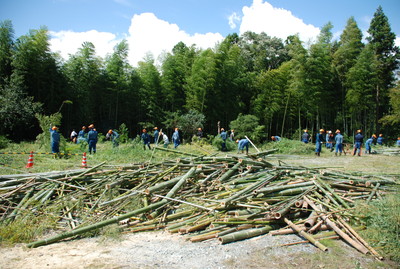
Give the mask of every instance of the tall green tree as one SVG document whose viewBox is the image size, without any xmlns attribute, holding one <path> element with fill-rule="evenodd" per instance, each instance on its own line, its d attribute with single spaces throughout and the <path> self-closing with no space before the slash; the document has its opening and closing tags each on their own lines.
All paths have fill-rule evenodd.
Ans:
<svg viewBox="0 0 400 269">
<path fill-rule="evenodd" d="M 375 99 L 375 87 L 379 80 L 378 71 L 378 67 L 379 63 L 374 54 L 373 47 L 369 44 L 361 52 L 356 63 L 349 71 L 347 75 L 348 90 L 346 96 L 346 104 L 351 114 L 351 129 L 357 129 L 361 128 L 367 132 L 373 132 L 376 128 L 374 117 L 372 112 L 376 110 L 374 99 Z"/>
<path fill-rule="evenodd" d="M 12 71 L 11 65 L 14 45 L 14 31 L 12 23 L 9 19 L 4 21 L 0 21 L 0 86 L 5 84 L 8 79 L 10 78 Z"/>
<path fill-rule="evenodd" d="M 400 57 L 399 48 L 395 44 L 396 35 L 391 30 L 390 24 L 386 15 L 385 15 L 381 6 L 379 6 L 375 13 L 368 30 L 369 35 L 368 39 L 374 51 L 378 64 L 377 69 L 378 67 L 377 74 L 379 79 L 375 87 L 375 107 L 376 105 L 375 118 L 376 124 L 379 132 L 380 125 L 379 127 L 378 121 L 382 116 L 383 113 L 387 111 L 388 93 L 388 89 L 392 87 L 395 78 L 394 76 L 394 72 L 399 66 L 399 61 Z"/>
<path fill-rule="evenodd" d="M 345 99 L 347 91 L 347 75 L 349 70 L 354 66 L 357 61 L 357 59 L 362 50 L 364 46 L 362 42 L 362 33 L 353 17 L 350 17 L 347 22 L 346 26 L 343 32 L 340 37 L 339 47 L 335 52 L 333 56 L 333 61 L 334 67 L 337 73 L 340 84 L 340 96 L 337 97 L 342 101 L 339 103 L 338 110 L 341 111 L 340 115 L 341 119 L 337 119 L 337 122 L 342 122 L 342 129 L 348 131 L 347 116 L 346 118 L 347 112 L 345 109 Z"/>
</svg>

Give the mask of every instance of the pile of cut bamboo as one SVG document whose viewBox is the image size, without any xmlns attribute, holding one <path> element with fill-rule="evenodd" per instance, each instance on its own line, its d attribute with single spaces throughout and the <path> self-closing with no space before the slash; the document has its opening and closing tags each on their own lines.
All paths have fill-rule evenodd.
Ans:
<svg viewBox="0 0 400 269">
<path fill-rule="evenodd" d="M 363 253 L 370 253 L 381 259 L 381 256 L 366 243 L 348 223 L 357 223 L 357 218 L 351 212 L 355 201 L 362 199 L 367 203 L 373 199 L 378 199 L 391 190 L 390 184 L 397 184 L 398 178 L 344 173 L 325 169 L 298 167 L 286 165 L 274 165 L 264 158 L 274 150 L 246 156 L 228 156 L 218 157 L 189 154 L 184 157 L 158 163 L 135 164 L 118 167 L 107 166 L 103 163 L 90 169 L 36 174 L 0 176 L 0 209 L 2 226 L 24 218 L 50 214 L 58 219 L 60 233 L 50 238 L 29 243 L 27 247 L 37 247 L 84 234 L 117 222 L 125 233 L 129 233 L 162 229 L 170 233 L 179 233 L 184 235 L 192 242 L 198 242 L 215 238 L 224 244 L 269 233 L 273 235 L 277 234 L 296 233 L 323 251 L 328 249 L 319 242 L 321 235 L 313 235 L 319 231 L 333 230 L 335 234 L 322 234 L 323 238 L 334 238 L 338 236 Z"/>
</svg>

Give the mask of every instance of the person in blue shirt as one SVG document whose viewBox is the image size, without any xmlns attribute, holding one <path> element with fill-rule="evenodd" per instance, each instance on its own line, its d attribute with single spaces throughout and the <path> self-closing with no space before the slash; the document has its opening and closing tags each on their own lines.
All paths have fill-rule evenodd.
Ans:
<svg viewBox="0 0 400 269">
<path fill-rule="evenodd" d="M 400 138 L 399 136 L 396 142 L 396 144 L 399 148 L 400 146 Z"/>
<path fill-rule="evenodd" d="M 322 148 L 322 144 L 324 141 L 323 135 L 324 131 L 324 129 L 320 129 L 319 133 L 317 134 L 316 135 L 316 142 L 315 155 L 320 156 L 320 155 Z"/>
<path fill-rule="evenodd" d="M 301 137 L 301 140 L 302 142 L 307 144 L 309 142 L 310 136 L 307 129 L 305 129 Z"/>
<path fill-rule="evenodd" d="M 362 147 L 364 136 L 362 134 L 361 130 L 357 130 L 357 133 L 354 138 L 354 146 L 353 155 L 354 157 L 357 152 L 358 156 L 361 156 Z"/>
<path fill-rule="evenodd" d="M 337 156 L 338 152 L 340 156 L 341 155 L 343 151 L 343 135 L 341 135 L 341 133 L 339 129 L 337 129 L 335 133 L 336 133 L 335 140 L 335 156 Z"/>
<path fill-rule="evenodd" d="M 377 144 L 381 145 L 382 146 L 384 142 L 383 134 L 379 134 L 379 137 L 377 139 Z"/>
<path fill-rule="evenodd" d="M 180 144 L 180 141 L 179 128 L 175 128 L 175 130 L 172 136 L 172 140 L 174 144 L 174 148 L 176 149 Z"/>
<path fill-rule="evenodd" d="M 223 129 L 225 128 L 221 128 L 221 130 L 220 137 L 222 138 L 222 142 L 221 147 L 222 145 L 222 151 L 227 151 L 226 143 L 227 137 L 228 139 L 228 135 L 227 132 Z"/>
<path fill-rule="evenodd" d="M 81 130 L 80 132 L 79 130 L 77 141 L 78 144 L 84 142 L 82 141 L 86 141 L 86 126 L 83 126 Z"/>
<path fill-rule="evenodd" d="M 158 127 L 154 127 L 154 131 L 155 129 L 154 134 L 154 144 L 157 145 L 158 143 L 159 137 L 160 131 L 159 133 Z"/>
<path fill-rule="evenodd" d="M 237 140 L 238 146 L 238 154 L 240 150 L 242 154 L 243 152 L 245 147 L 246 149 L 246 154 L 248 154 L 249 146 L 249 140 L 245 138 L 243 139 Z"/>
<path fill-rule="evenodd" d="M 51 147 L 52 153 L 57 154 L 59 153 L 60 138 L 60 134 L 56 131 L 59 129 L 55 126 L 51 127 L 51 124 L 50 126 L 51 128 L 49 129 L 50 133 L 51 143 Z"/>
<path fill-rule="evenodd" d="M 143 129 L 142 131 L 141 138 L 143 141 L 143 147 L 145 151 L 146 149 L 146 145 L 151 151 L 150 142 L 150 135 L 148 134 L 146 129 Z"/>
<path fill-rule="evenodd" d="M 277 142 L 281 141 L 281 137 L 277 136 L 271 136 L 271 140 L 275 142 Z"/>
<path fill-rule="evenodd" d="M 119 137 L 120 135 L 115 131 L 111 129 L 110 129 L 107 134 L 106 137 L 107 138 L 111 139 L 113 146 L 114 147 L 118 147 L 119 145 Z"/>
<path fill-rule="evenodd" d="M 89 131 L 87 135 L 88 144 L 89 148 L 89 153 L 92 154 L 92 151 L 94 155 L 96 153 L 96 149 L 98 138 L 98 133 L 96 129 L 95 129 L 93 124 L 89 125 Z"/>
<path fill-rule="evenodd" d="M 366 140 L 365 144 L 366 150 L 365 148 L 365 153 L 371 154 L 373 140 L 374 138 L 372 135 L 372 137 Z"/>
</svg>

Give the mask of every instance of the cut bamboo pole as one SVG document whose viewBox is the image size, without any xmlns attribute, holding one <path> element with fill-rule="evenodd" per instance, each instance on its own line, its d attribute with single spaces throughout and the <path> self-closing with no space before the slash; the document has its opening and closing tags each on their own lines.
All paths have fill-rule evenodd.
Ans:
<svg viewBox="0 0 400 269">
<path fill-rule="evenodd" d="M 296 225 L 286 218 L 284 218 L 284 220 L 289 226 L 303 237 L 305 238 L 317 247 L 323 251 L 328 251 L 328 248 L 315 239 L 315 238 L 301 229 Z"/>
<path fill-rule="evenodd" d="M 256 228 L 242 231 L 238 231 L 233 233 L 221 236 L 218 238 L 221 243 L 221 244 L 225 244 L 242 240 L 246 239 L 265 234 L 274 229 L 274 227 L 268 225 L 262 228 Z"/>
</svg>

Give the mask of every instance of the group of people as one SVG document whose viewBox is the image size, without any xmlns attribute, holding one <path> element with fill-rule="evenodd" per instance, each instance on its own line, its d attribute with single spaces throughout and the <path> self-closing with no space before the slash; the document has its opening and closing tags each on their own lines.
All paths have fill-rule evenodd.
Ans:
<svg viewBox="0 0 400 269">
<path fill-rule="evenodd" d="M 77 134 L 75 130 L 72 131 L 70 136 L 71 140 L 75 143 L 80 143 L 83 141 L 87 141 L 87 142 L 89 146 L 89 153 L 96 153 L 96 147 L 98 139 L 98 133 L 95 128 L 93 124 L 92 124 L 88 126 L 89 130 L 87 134 L 86 131 L 86 126 L 83 126 L 81 131 Z M 51 151 L 55 154 L 59 154 L 60 152 L 60 135 L 58 131 L 58 127 L 56 126 L 52 126 L 52 124 L 50 124 L 50 130 L 49 128 L 50 135 Z"/>
<path fill-rule="evenodd" d="M 335 132 L 335 136 L 331 131 L 327 131 L 324 138 L 325 129 L 320 129 L 315 138 L 315 143 L 316 145 L 315 150 L 315 154 L 319 157 L 322 149 L 322 144 L 325 143 L 327 148 L 332 152 L 335 150 L 335 156 L 340 155 L 345 152 L 343 146 L 344 139 L 339 128 Z M 364 142 L 364 136 L 361 130 L 357 130 L 357 131 L 354 137 L 354 144 L 352 154 L 354 157 L 356 154 L 361 157 L 362 146 Z M 377 144 L 382 145 L 384 144 L 384 138 L 382 134 L 377 137 L 374 133 L 370 138 L 366 140 L 365 145 L 365 153 L 372 154 L 372 144 L 376 142 Z M 305 129 L 302 135 L 301 140 L 302 142 L 307 143 L 311 140 L 311 136 L 309 134 L 307 129 Z M 399 146 L 400 146 L 400 142 L 397 142 Z"/>
<path fill-rule="evenodd" d="M 154 132 L 153 134 L 154 138 L 154 144 L 157 145 L 162 138 L 164 148 L 167 148 L 170 142 L 168 136 L 163 132 L 158 130 L 158 126 L 153 128 Z M 150 145 L 151 141 L 151 137 L 150 135 L 145 128 L 142 131 L 141 138 L 143 142 L 143 148 L 145 151 L 146 147 L 150 150 L 151 150 L 151 146 Z M 172 136 L 172 140 L 175 150 L 180 144 L 180 138 L 181 136 L 179 132 L 179 128 L 175 128 Z"/>
</svg>

